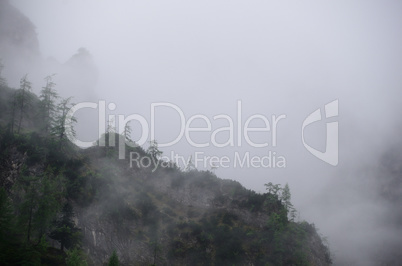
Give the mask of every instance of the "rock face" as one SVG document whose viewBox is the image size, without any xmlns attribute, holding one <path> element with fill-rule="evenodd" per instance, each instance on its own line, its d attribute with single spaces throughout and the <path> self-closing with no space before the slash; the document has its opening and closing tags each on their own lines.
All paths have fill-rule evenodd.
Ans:
<svg viewBox="0 0 402 266">
<path fill-rule="evenodd" d="M 67 97 L 74 96 L 75 101 L 81 101 L 96 100 L 95 93 L 98 77 L 98 71 L 92 56 L 89 51 L 84 48 L 80 48 L 67 62 L 62 63 L 53 58 L 45 60 L 40 51 L 39 41 L 35 29 L 35 25 L 22 13 L 7 0 L 0 0 L 0 59 L 4 69 L 2 75 L 13 86 L 18 87 L 20 78 L 26 74 L 29 74 L 29 80 L 33 83 L 34 87 L 40 87 L 44 85 L 43 79 L 47 76 L 57 73 L 54 80 L 61 97 Z"/>
<path fill-rule="evenodd" d="M 0 48 L 2 52 L 13 51 L 23 52 L 25 57 L 39 56 L 39 45 L 34 25 L 29 19 L 13 6 L 9 4 L 8 0 L 0 0 Z"/>
<path fill-rule="evenodd" d="M 8 193 L 9 192 L 10 192 L 18 177 L 20 171 L 26 160 L 27 155 L 26 154 L 22 154 L 15 149 L 17 148 L 14 148 L 10 150 L 10 154 L 9 158 L 3 160 L 0 164 L 0 187 L 4 187 Z"/>
<path fill-rule="evenodd" d="M 38 39 L 35 31 L 35 27 L 31 21 L 17 9 L 10 4 L 8 0 L 0 0 L 0 58 L 4 61 L 3 64 L 5 65 L 8 72 L 19 72 L 18 70 L 25 65 L 31 66 L 36 63 L 40 56 Z M 28 67 L 23 70 L 28 70 Z"/>
<path fill-rule="evenodd" d="M 281 203 L 277 201 L 269 202 L 266 195 L 261 195 L 245 189 L 237 182 L 219 179 L 211 173 L 194 171 L 187 173 L 181 173 L 174 170 L 153 172 L 149 169 L 132 169 L 127 167 L 127 162 L 111 161 L 104 158 L 95 158 L 91 156 L 93 166 L 112 182 L 107 189 L 98 192 L 97 200 L 88 206 L 76 206 L 75 210 L 77 226 L 81 228 L 83 236 L 83 246 L 93 265 L 104 265 L 115 249 L 123 266 L 135 263 L 139 265 L 204 265 L 228 263 L 235 265 L 257 265 L 261 263 L 270 263 L 263 254 L 269 253 L 273 256 L 276 243 L 263 239 L 272 237 L 267 226 L 271 216 L 282 211 Z M 294 228 L 283 234 L 284 240 L 279 240 L 278 245 L 289 245 L 303 253 L 301 259 L 312 265 L 330 265 L 329 252 L 313 225 L 306 223 L 296 223 L 290 222 L 288 226 Z M 301 244 L 292 241 L 294 232 L 300 238 Z M 221 248 L 227 244 L 226 255 L 220 255 Z"/>
<path fill-rule="evenodd" d="M 71 95 L 78 95 L 78 98 L 76 97 L 75 101 L 80 100 L 95 100 L 95 89 L 97 84 L 98 78 L 98 71 L 94 61 L 93 57 L 89 51 L 84 48 L 80 48 L 69 60 L 60 67 L 60 81 L 63 87 L 62 90 L 65 91 Z"/>
</svg>

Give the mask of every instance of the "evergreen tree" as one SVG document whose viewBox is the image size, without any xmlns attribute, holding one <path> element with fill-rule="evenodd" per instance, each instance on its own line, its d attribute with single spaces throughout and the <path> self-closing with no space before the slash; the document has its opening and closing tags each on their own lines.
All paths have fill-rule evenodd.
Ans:
<svg viewBox="0 0 402 266">
<path fill-rule="evenodd" d="M 3 187 L 0 187 L 0 251 L 8 241 L 10 236 L 13 232 L 13 219 L 13 211 L 11 203 L 8 197 L 7 193 Z M 0 256 L 0 260 L 1 262 L 1 258 Z M 1 255 L 1 250 L 0 253 Z"/>
<path fill-rule="evenodd" d="M 60 242 L 61 248 L 60 248 L 63 252 L 65 247 L 69 249 L 75 246 L 79 243 L 80 239 L 80 234 L 79 230 L 75 225 L 73 219 L 74 214 L 72 206 L 67 202 L 62 209 L 61 217 L 54 222 L 56 229 L 50 233 L 49 237 Z"/>
<path fill-rule="evenodd" d="M 281 193 L 282 189 L 280 185 L 281 184 L 274 184 L 271 182 L 268 183 L 263 185 L 267 188 L 266 189 L 268 192 L 266 200 L 264 204 L 269 208 L 274 208 L 274 206 L 278 206 L 278 205 L 280 202 Z"/>
<path fill-rule="evenodd" d="M 79 248 L 75 248 L 70 251 L 67 251 L 66 264 L 68 266 L 87 266 L 87 264 L 84 258 L 83 257 L 81 250 L 77 249 Z"/>
<path fill-rule="evenodd" d="M 38 202 L 37 210 L 34 217 L 34 227 L 38 229 L 39 239 L 46 233 L 48 233 L 51 223 L 56 215 L 59 211 L 61 207 L 59 203 L 61 199 L 64 195 L 62 187 L 58 179 L 61 177 L 55 176 L 51 168 L 48 168 L 45 173 L 42 177 L 40 181 L 40 196 Z"/>
<path fill-rule="evenodd" d="M 286 182 L 286 184 L 282 191 L 281 198 L 282 203 L 284 206 L 287 214 L 290 214 L 291 219 L 293 222 L 296 216 L 296 212 L 291 201 L 291 194 L 290 189 L 288 184 Z"/>
<path fill-rule="evenodd" d="M 45 77 L 46 83 L 45 87 L 42 88 L 40 96 L 41 102 L 42 112 L 44 124 L 44 131 L 46 134 L 50 132 L 50 130 L 54 124 L 55 115 L 56 109 L 56 99 L 58 98 L 58 94 L 54 88 L 56 84 L 52 81 L 54 74 L 49 76 Z"/>
<path fill-rule="evenodd" d="M 23 118 L 24 114 L 26 114 L 29 107 L 30 107 L 32 99 L 32 95 L 31 93 L 32 87 L 32 83 L 27 79 L 27 75 L 26 75 L 20 79 L 20 88 L 16 95 L 16 101 L 19 111 L 18 127 L 17 131 L 18 135 L 20 133 L 21 125 Z"/>
<path fill-rule="evenodd" d="M 117 255 L 116 250 L 114 250 L 110 258 L 109 259 L 108 266 L 118 266 L 120 265 L 119 260 Z"/>
<path fill-rule="evenodd" d="M 190 156 L 190 158 L 188 160 L 184 170 L 186 172 L 188 172 L 196 169 L 196 168 L 193 162 L 192 161 L 192 156 Z"/>
<path fill-rule="evenodd" d="M 1 59 L 0 60 L 0 86 L 4 86 L 6 85 L 6 81 L 4 77 L 2 76 L 2 72 L 4 68 L 4 66 Z"/>
<path fill-rule="evenodd" d="M 293 206 L 291 202 L 291 195 L 289 185 L 286 183 L 285 187 L 283 188 L 281 196 L 281 200 L 287 212 L 290 212 Z"/>
<path fill-rule="evenodd" d="M 70 103 L 72 97 L 68 97 L 70 98 L 64 99 L 62 100 L 57 107 L 57 113 L 55 117 L 54 124 L 52 128 L 52 133 L 56 138 L 59 144 L 59 148 L 61 148 L 65 140 L 67 140 L 67 133 L 71 133 L 73 135 L 70 137 L 75 137 L 76 133 L 74 127 L 74 123 L 78 122 L 77 121 L 75 117 L 73 115 L 72 117 L 68 116 L 68 112 L 71 108 L 72 107 Z"/>
<path fill-rule="evenodd" d="M 159 243 L 157 242 L 159 242 L 157 236 L 156 237 L 151 243 L 151 246 L 153 250 L 153 264 L 151 265 L 156 265 L 158 258 L 159 258 L 158 253 L 159 252 L 161 251 L 161 247 Z"/>
<path fill-rule="evenodd" d="M 132 131 L 131 127 L 130 127 L 129 123 L 126 123 L 125 127 L 124 128 L 124 135 L 123 133 L 126 142 L 131 143 L 133 143 L 134 142 L 131 137 Z"/>
<path fill-rule="evenodd" d="M 282 187 L 281 189 L 280 184 L 273 184 L 272 182 L 268 182 L 270 183 L 264 184 L 264 185 L 268 191 L 268 193 L 269 193 L 278 197 L 279 197 L 282 190 Z"/>
<path fill-rule="evenodd" d="M 154 160 L 158 160 L 160 156 L 162 153 L 163 152 L 159 150 L 157 141 L 156 140 L 152 140 L 151 142 L 150 140 L 150 146 L 148 147 L 147 152 Z"/>
<path fill-rule="evenodd" d="M 105 150 L 106 156 L 111 156 L 113 153 L 114 148 L 116 144 L 116 135 L 115 118 L 113 117 L 111 117 L 108 121 L 105 138 L 106 145 Z"/>
<path fill-rule="evenodd" d="M 20 228 L 25 231 L 26 241 L 30 242 L 34 225 L 34 217 L 38 207 L 39 197 L 40 199 L 39 190 L 39 177 L 25 176 L 21 176 L 20 181 L 22 184 L 22 189 L 24 190 L 24 194 L 19 207 L 18 223 Z"/>
<path fill-rule="evenodd" d="M 12 99 L 11 108 L 11 113 L 10 118 L 9 129 L 11 134 L 14 134 L 14 130 L 16 117 L 17 103 L 17 91 L 15 91 Z"/>
<path fill-rule="evenodd" d="M 297 212 L 295 208 L 292 208 L 290 212 L 290 215 L 291 221 L 295 222 L 294 221 L 296 220 Z"/>
<path fill-rule="evenodd" d="M 18 218 L 18 223 L 20 227 L 25 233 L 27 242 L 30 242 L 35 237 L 39 240 L 48 230 L 52 221 L 59 210 L 59 205 L 60 197 L 62 197 L 62 189 L 57 186 L 56 179 L 48 169 L 42 176 L 21 176 L 18 184 L 23 192 L 18 209 L 19 213 Z"/>
</svg>

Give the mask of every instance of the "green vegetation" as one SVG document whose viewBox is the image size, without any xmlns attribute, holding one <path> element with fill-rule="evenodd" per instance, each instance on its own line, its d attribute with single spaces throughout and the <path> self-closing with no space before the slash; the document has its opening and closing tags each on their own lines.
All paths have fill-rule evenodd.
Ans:
<svg viewBox="0 0 402 266">
<path fill-rule="evenodd" d="M 86 263 L 83 253 L 82 255 L 82 251 L 76 248 L 74 248 L 70 251 L 67 251 L 67 256 L 65 260 L 66 266 L 87 266 L 87 261 Z"/>
<path fill-rule="evenodd" d="M 2 265 L 93 265 L 100 264 L 117 265 L 121 263 L 187 265 L 310 265 L 313 255 L 325 257 L 324 263 L 330 264 L 329 250 L 322 243 L 313 225 L 303 222 L 296 222 L 289 186 L 282 187 L 271 183 L 266 184 L 267 192 L 262 194 L 246 189 L 237 182 L 219 179 L 211 171 L 199 171 L 191 166 L 184 172 L 173 164 L 163 168 L 157 168 L 161 153 L 156 141 L 152 141 L 147 151 L 134 145 L 126 148 L 126 160 L 118 160 L 118 141 L 131 141 L 128 124 L 122 137 L 110 128 L 104 136 L 106 145 L 82 150 L 71 144 L 67 139 L 66 127 L 73 130 L 75 119 L 66 115 L 72 99 L 59 99 L 51 76 L 46 78 L 46 83 L 39 97 L 31 93 L 32 85 L 24 75 L 19 90 L 8 88 L 4 80 L 0 85 L 0 259 Z M 105 247 L 93 244 L 95 231 L 86 236 L 81 224 L 87 222 L 81 219 L 83 213 L 94 213 L 91 222 L 100 231 L 108 242 Z M 136 152 L 143 158 L 147 158 L 153 163 L 148 167 L 129 166 L 129 152 Z M 101 256 L 83 252 L 95 249 Z M 320 243 L 318 251 L 312 243 Z M 135 258 L 128 262 L 129 255 Z M 116 146 L 107 145 L 114 141 Z M 119 258 L 115 250 L 119 250 Z"/>
<path fill-rule="evenodd" d="M 119 262 L 117 254 L 115 250 L 114 250 L 110 258 L 109 259 L 108 266 L 119 266 Z"/>
<path fill-rule="evenodd" d="M 73 187 L 84 173 L 80 170 L 83 160 L 78 158 L 77 148 L 65 141 L 64 129 L 60 127 L 67 105 L 63 99 L 59 107 L 54 100 L 56 93 L 53 89 L 54 85 L 49 78 L 40 98 L 32 93 L 32 85 L 26 74 L 21 80 L 19 90 L 8 88 L 5 82 L 0 86 L 1 104 L 6 107 L 0 115 L 0 175 L 1 179 L 0 198 L 1 217 L 0 230 L 1 261 L 6 265 L 64 265 L 67 254 L 63 251 L 65 247 L 69 249 L 79 248 L 80 238 L 79 231 L 72 221 L 72 209 L 71 205 L 78 196 Z M 48 245 L 50 237 L 60 242 L 60 253 Z"/>
<path fill-rule="evenodd" d="M 75 225 L 72 219 L 74 214 L 73 215 L 73 210 L 71 205 L 67 202 L 61 211 L 61 217 L 54 221 L 54 229 L 49 235 L 49 237 L 59 242 L 61 247 L 60 248 L 63 252 L 65 247 L 69 249 L 76 247 L 80 242 L 80 238 L 79 229 Z"/>
</svg>

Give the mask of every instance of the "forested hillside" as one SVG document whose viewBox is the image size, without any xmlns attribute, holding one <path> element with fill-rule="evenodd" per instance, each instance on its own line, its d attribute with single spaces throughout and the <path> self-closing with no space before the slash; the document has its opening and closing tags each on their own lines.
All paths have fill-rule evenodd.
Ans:
<svg viewBox="0 0 402 266">
<path fill-rule="evenodd" d="M 29 76 L 23 76 L 18 89 L 9 88 L 2 77 L 0 91 L 0 216 L 0 261 L 5 265 L 100 265 L 117 260 L 123 265 L 327 265 L 331 262 L 328 248 L 324 245 L 313 224 L 295 220 L 295 212 L 290 201 L 290 190 L 270 183 L 266 185 L 267 193 L 259 194 L 244 188 L 238 182 L 220 179 L 211 172 L 194 169 L 181 170 L 172 162 L 156 169 L 154 163 L 147 167 L 129 166 L 129 153 L 133 151 L 152 162 L 158 161 L 160 153 L 155 142 L 146 150 L 140 147 L 132 148 L 127 146 L 125 160 L 118 160 L 118 149 L 108 144 L 110 134 L 115 134 L 116 142 L 122 141 L 126 138 L 112 132 L 106 132 L 106 147 L 95 146 L 82 150 L 70 143 L 66 136 L 66 127 L 74 127 L 74 120 L 67 117 L 71 99 L 62 99 L 57 96 L 56 86 L 49 75 L 45 80 L 39 96 L 33 94 Z"/>
</svg>

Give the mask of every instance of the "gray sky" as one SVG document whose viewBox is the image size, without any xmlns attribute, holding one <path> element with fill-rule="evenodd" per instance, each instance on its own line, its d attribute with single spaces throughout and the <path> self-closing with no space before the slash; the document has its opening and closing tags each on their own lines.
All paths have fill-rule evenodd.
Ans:
<svg viewBox="0 0 402 266">
<path fill-rule="evenodd" d="M 301 212 L 301 217 L 315 222 L 324 235 L 328 235 L 336 256 L 346 259 L 367 258 L 373 247 L 364 245 L 368 240 L 381 238 L 367 233 L 378 227 L 374 217 L 383 212 L 382 205 L 372 199 L 376 182 L 374 173 L 380 157 L 396 134 L 400 121 L 399 115 L 402 78 L 402 3 L 398 1 L 209 1 L 47 0 L 12 0 L 13 4 L 29 17 L 36 26 L 43 57 L 52 57 L 64 63 L 81 47 L 87 48 L 93 56 L 99 71 L 99 80 L 96 86 L 97 97 L 117 104 L 116 114 L 140 114 L 149 119 L 151 102 L 170 102 L 180 107 L 187 118 L 196 114 L 206 115 L 212 120 L 213 115 L 226 114 L 235 119 L 238 99 L 242 101 L 244 119 L 253 114 L 260 114 L 269 117 L 284 114 L 288 117 L 279 124 L 277 147 L 253 148 L 249 146 L 200 149 L 209 155 L 232 155 L 236 151 L 262 155 L 271 150 L 286 157 L 287 169 L 217 169 L 217 176 L 238 180 L 246 187 L 264 192 L 263 183 L 289 183 L 295 205 Z M 339 165 L 334 167 L 320 161 L 304 149 L 301 139 L 301 124 L 310 113 L 339 98 Z M 170 141 L 177 133 L 179 123 L 173 110 L 164 110 L 158 113 L 156 138 L 161 142 Z M 306 130 L 306 140 L 314 146 L 324 150 L 325 124 L 319 123 Z M 184 140 L 173 147 L 164 149 L 166 155 L 171 150 L 188 157 L 198 151 Z M 358 255 L 352 253 L 340 231 L 351 231 L 348 242 L 360 247 Z M 194 137 L 200 141 L 208 141 L 210 134 L 200 133 Z M 254 139 L 261 142 L 268 136 L 257 132 Z M 219 128 L 225 124 L 215 121 L 212 127 Z M 353 222 L 358 216 L 365 220 Z"/>
</svg>

